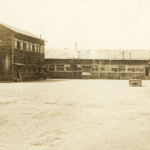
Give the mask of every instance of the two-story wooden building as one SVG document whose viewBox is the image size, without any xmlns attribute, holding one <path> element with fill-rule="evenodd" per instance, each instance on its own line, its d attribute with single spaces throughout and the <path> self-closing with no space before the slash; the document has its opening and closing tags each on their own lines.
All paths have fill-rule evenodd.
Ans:
<svg viewBox="0 0 150 150">
<path fill-rule="evenodd" d="M 46 67 L 47 65 L 47 71 L 52 78 L 84 78 L 111 79 L 128 79 L 137 78 L 146 79 L 150 79 L 150 71 L 149 66 L 150 56 L 150 52 L 146 50 L 145 51 L 141 50 L 83 50 L 65 49 L 59 50 L 51 49 L 47 51 L 45 62 Z"/>
<path fill-rule="evenodd" d="M 0 24 L 0 80 L 7 81 L 21 80 L 22 81 L 31 80 L 35 80 L 42 77 L 45 70 L 44 63 L 44 55 L 45 51 L 44 49 L 45 41 L 39 37 L 26 31 L 21 30 L 17 28 L 4 24 Z"/>
</svg>

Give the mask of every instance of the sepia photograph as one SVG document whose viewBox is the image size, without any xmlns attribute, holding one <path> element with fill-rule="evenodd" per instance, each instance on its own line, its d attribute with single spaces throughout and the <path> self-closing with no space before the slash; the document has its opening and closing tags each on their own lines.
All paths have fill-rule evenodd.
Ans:
<svg viewBox="0 0 150 150">
<path fill-rule="evenodd" d="M 150 45 L 150 0 L 53 0 L 1 0 L 0 17 L 0 150 L 150 150 Z"/>
</svg>

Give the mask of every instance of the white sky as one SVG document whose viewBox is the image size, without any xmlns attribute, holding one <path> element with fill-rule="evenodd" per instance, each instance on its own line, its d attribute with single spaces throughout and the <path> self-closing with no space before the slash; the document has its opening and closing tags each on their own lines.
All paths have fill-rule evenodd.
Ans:
<svg viewBox="0 0 150 150">
<path fill-rule="evenodd" d="M 20 28 L 28 31 L 34 34 L 38 35 L 42 34 L 42 38 L 46 39 L 49 43 L 46 43 L 46 48 L 54 48 L 58 49 L 71 48 L 75 49 L 75 42 L 77 41 L 79 49 L 133 49 L 150 50 L 150 0 L 0 0 L 0 22 L 1 22 Z"/>
</svg>

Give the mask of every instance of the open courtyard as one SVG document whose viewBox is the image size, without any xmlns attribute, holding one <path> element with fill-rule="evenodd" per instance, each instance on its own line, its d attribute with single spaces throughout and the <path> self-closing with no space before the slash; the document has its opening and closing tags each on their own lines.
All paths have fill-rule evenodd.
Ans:
<svg viewBox="0 0 150 150">
<path fill-rule="evenodd" d="M 150 81 L 146 80 L 142 81 L 142 87 L 129 87 L 129 80 L 52 80 L 54 79 L 45 81 L 18 83 L 0 83 L 0 150 L 150 150 Z"/>
</svg>

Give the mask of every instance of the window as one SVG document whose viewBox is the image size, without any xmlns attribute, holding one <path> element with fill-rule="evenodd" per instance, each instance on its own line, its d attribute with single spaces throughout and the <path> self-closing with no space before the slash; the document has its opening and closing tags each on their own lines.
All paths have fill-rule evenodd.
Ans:
<svg viewBox="0 0 150 150">
<path fill-rule="evenodd" d="M 30 44 L 30 51 L 32 51 L 32 44 Z"/>
<path fill-rule="evenodd" d="M 42 53 L 42 44 L 40 47 L 40 53 Z"/>
<path fill-rule="evenodd" d="M 40 53 L 44 53 L 44 46 L 42 44 L 40 47 Z"/>
<path fill-rule="evenodd" d="M 57 65 L 57 71 L 64 71 L 64 65 Z"/>
<path fill-rule="evenodd" d="M 98 70 L 98 65 L 93 65 L 92 67 L 92 71 L 98 71 L 99 69 Z"/>
<path fill-rule="evenodd" d="M 92 71 L 98 71 L 98 67 L 92 67 Z"/>
<path fill-rule="evenodd" d="M 136 68 L 136 72 L 144 72 L 144 68 Z"/>
<path fill-rule="evenodd" d="M 81 71 L 81 67 L 74 67 L 74 71 Z"/>
<path fill-rule="evenodd" d="M 37 45 L 35 45 L 35 52 L 37 52 Z"/>
<path fill-rule="evenodd" d="M 39 54 L 39 44 L 37 47 L 37 51 Z"/>
<path fill-rule="evenodd" d="M 109 71 L 109 67 L 103 67 L 102 66 L 101 71 Z"/>
<path fill-rule="evenodd" d="M 21 49 L 21 44 L 18 40 L 17 43 L 17 49 Z"/>
<path fill-rule="evenodd" d="M 32 51 L 36 52 L 35 51 L 35 45 L 32 45 Z"/>
<path fill-rule="evenodd" d="M 23 43 L 23 50 L 26 50 L 26 43 Z"/>
<path fill-rule="evenodd" d="M 135 72 L 135 68 L 128 68 L 128 71 L 133 72 Z"/>
<path fill-rule="evenodd" d="M 50 71 L 55 71 L 55 65 L 50 65 L 49 70 Z"/>
<path fill-rule="evenodd" d="M 91 72 L 91 67 L 89 66 L 83 66 L 83 72 Z"/>
<path fill-rule="evenodd" d="M 92 68 L 92 71 L 98 71 L 98 68 Z"/>
<path fill-rule="evenodd" d="M 119 70 L 119 72 L 126 71 L 126 68 L 124 67 L 120 67 Z"/>
<path fill-rule="evenodd" d="M 117 72 L 118 68 L 111 68 L 112 71 Z"/>
<path fill-rule="evenodd" d="M 14 48 L 17 49 L 17 41 L 14 41 Z"/>
<path fill-rule="evenodd" d="M 128 71 L 135 72 L 144 72 L 144 68 L 128 68 Z"/>
</svg>

